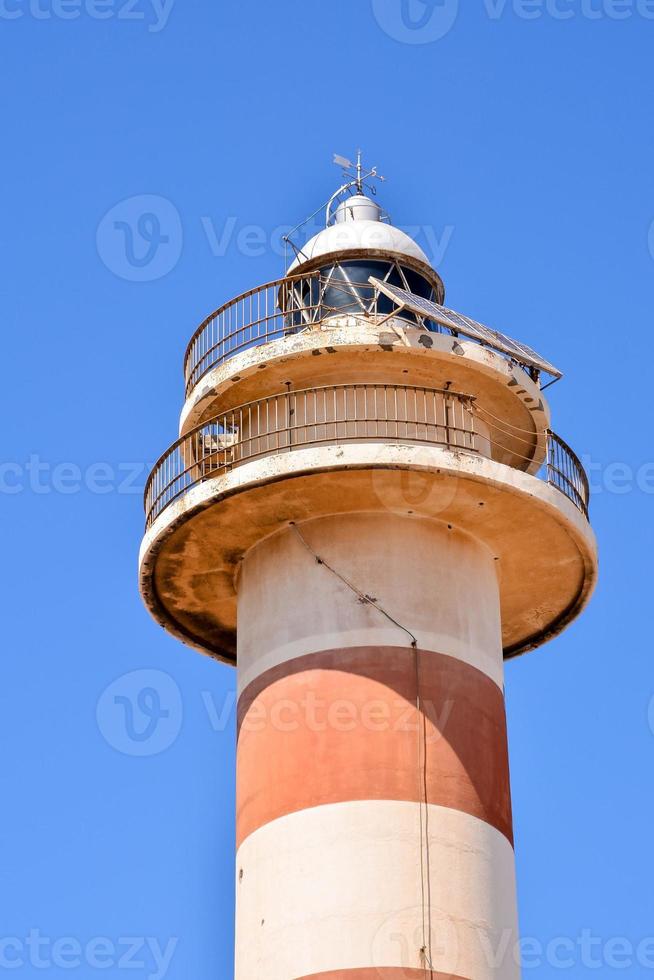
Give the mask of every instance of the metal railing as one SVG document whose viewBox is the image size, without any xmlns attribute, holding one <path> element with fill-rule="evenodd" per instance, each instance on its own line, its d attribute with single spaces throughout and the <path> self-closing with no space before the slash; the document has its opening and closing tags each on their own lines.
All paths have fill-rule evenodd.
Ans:
<svg viewBox="0 0 654 980">
<path fill-rule="evenodd" d="M 242 350 L 298 333 L 331 315 L 350 313 L 360 305 L 359 315 L 377 316 L 380 302 L 385 312 L 393 306 L 376 288 L 368 284 L 331 281 L 317 271 L 309 275 L 279 279 L 249 291 L 223 305 L 203 321 L 193 335 L 186 350 L 184 361 L 185 392 L 186 398 L 205 373 Z M 415 315 L 398 312 L 397 317 L 415 324 Z M 325 302 L 325 293 L 329 287 L 331 299 L 340 299 L 337 306 Z M 446 330 L 433 323 L 432 329 Z"/>
<path fill-rule="evenodd" d="M 357 315 L 375 319 L 391 315 L 412 325 L 420 324 L 432 332 L 457 335 L 455 331 L 428 317 L 401 308 L 370 283 L 351 280 L 346 269 L 339 267 L 338 275 L 333 276 L 335 266 L 326 274 L 320 270 L 301 276 L 285 277 L 255 288 L 225 303 L 203 321 L 192 336 L 184 356 L 185 397 L 189 396 L 193 388 L 206 373 L 241 351 L 298 333 L 331 316 L 339 315 Z M 510 361 L 516 360 L 501 346 L 495 348 L 490 340 L 480 341 Z M 405 287 L 409 288 L 400 264 L 388 261 L 390 275 L 394 270 L 403 278 Z"/>
<path fill-rule="evenodd" d="M 156 463 L 146 485 L 144 498 L 147 527 L 173 501 L 192 487 L 215 475 L 255 458 L 274 455 L 304 447 L 362 441 L 423 443 L 477 452 L 478 436 L 475 430 L 472 397 L 454 392 L 417 387 L 376 384 L 352 384 L 286 392 L 246 404 L 218 416 L 192 430 L 174 444 Z"/>
<path fill-rule="evenodd" d="M 568 497 L 588 519 L 589 513 L 590 490 L 587 475 L 581 462 L 572 449 L 555 433 L 548 431 L 547 454 L 544 466 L 547 482 L 558 489 Z"/>
<path fill-rule="evenodd" d="M 468 395 L 440 389 L 378 384 L 352 384 L 285 392 L 243 405 L 220 415 L 195 428 L 180 439 L 157 461 L 147 481 L 144 497 L 147 527 L 175 500 L 198 484 L 250 460 L 289 452 L 299 448 L 355 442 L 389 442 L 433 445 L 484 455 L 493 453 L 487 433 L 480 430 L 474 399 Z M 556 435 L 548 433 L 547 458 L 541 472 L 543 478 L 562 492 L 588 517 L 588 482 L 581 463 L 571 449 Z"/>
<path fill-rule="evenodd" d="M 319 281 L 319 274 L 315 275 L 275 281 L 256 288 L 224 304 L 201 323 L 189 342 L 184 359 L 184 375 L 187 395 L 205 373 L 242 349 L 283 337 L 302 328 L 303 319 L 307 326 L 317 315 L 317 304 L 311 302 L 312 284 Z"/>
</svg>

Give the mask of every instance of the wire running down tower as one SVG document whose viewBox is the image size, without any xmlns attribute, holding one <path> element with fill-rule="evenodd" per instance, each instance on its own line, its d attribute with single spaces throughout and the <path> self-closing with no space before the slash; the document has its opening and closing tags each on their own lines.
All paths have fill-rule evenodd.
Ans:
<svg viewBox="0 0 654 980">
<path fill-rule="evenodd" d="M 552 431 L 544 387 L 561 373 L 532 349 L 446 307 L 443 282 L 415 241 L 390 223 L 369 192 L 360 158 L 326 210 L 326 227 L 300 248 L 286 276 L 229 301 L 208 317 L 191 337 L 184 363 L 186 387 L 178 441 L 158 460 L 145 487 L 146 530 L 140 553 L 140 588 L 153 618 L 185 643 L 238 669 L 236 980 L 420 980 L 514 980 L 519 976 L 514 858 L 503 683 L 504 660 L 539 646 L 565 628 L 584 609 L 597 575 L 596 547 L 588 516 L 588 482 L 576 454 Z"/>
</svg>

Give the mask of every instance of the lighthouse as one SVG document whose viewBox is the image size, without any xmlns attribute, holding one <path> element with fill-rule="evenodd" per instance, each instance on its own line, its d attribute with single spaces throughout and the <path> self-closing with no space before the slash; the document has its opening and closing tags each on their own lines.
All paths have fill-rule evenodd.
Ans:
<svg viewBox="0 0 654 980">
<path fill-rule="evenodd" d="M 157 460 L 145 488 L 146 525 L 139 565 L 141 595 L 155 620 L 184 643 L 236 669 L 238 687 L 236 825 L 236 980 L 513 980 L 520 977 L 515 869 L 504 694 L 504 661 L 540 647 L 570 624 L 586 605 L 597 576 L 597 551 L 589 519 L 589 485 L 577 455 L 553 429 L 545 388 L 562 377 L 560 370 L 532 348 L 445 305 L 445 285 L 418 244 L 391 222 L 374 195 L 378 173 L 363 167 L 360 155 L 355 164 L 338 157 L 344 180 L 321 212 L 323 228 L 307 242 L 292 241 L 293 258 L 284 276 L 226 302 L 199 325 L 186 349 L 179 439 Z"/>
</svg>

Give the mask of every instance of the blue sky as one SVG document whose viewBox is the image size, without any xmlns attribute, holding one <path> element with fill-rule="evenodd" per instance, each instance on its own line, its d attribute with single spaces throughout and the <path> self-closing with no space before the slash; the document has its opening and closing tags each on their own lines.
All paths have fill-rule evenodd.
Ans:
<svg viewBox="0 0 654 980">
<path fill-rule="evenodd" d="M 277 229 L 298 222 L 328 197 L 339 177 L 330 154 L 352 155 L 358 144 L 388 178 L 380 198 L 398 225 L 416 228 L 420 243 L 438 262 L 450 304 L 533 345 L 567 373 L 551 391 L 554 426 L 591 466 L 592 518 L 601 547 L 601 582 L 589 609 L 561 638 L 507 666 L 507 691 L 522 934 L 534 940 L 526 976 L 648 977 L 654 968 L 652 870 L 654 712 L 651 655 L 651 524 L 654 483 L 649 364 L 654 271 L 654 231 L 652 58 L 654 5 L 646 0 L 472 0 L 403 5 L 397 0 L 283 0 L 245 4 L 182 0 L 2 0 L 0 7 L 3 195 L 0 222 L 5 419 L 2 453 L 4 680 L 0 694 L 4 793 L 0 840 L 2 969 L 14 958 L 13 977 L 122 976 L 132 960 L 131 976 L 205 980 L 231 977 L 234 745 L 233 672 L 179 645 L 151 621 L 137 596 L 136 559 L 142 528 L 141 491 L 148 466 L 176 438 L 185 345 L 199 321 L 225 299 L 283 273 Z M 134 742 L 108 707 L 116 690 L 126 699 L 152 689 L 140 706 L 158 724 L 152 738 Z M 159 215 L 159 226 L 134 224 L 145 211 Z M 121 239 L 109 230 L 116 219 L 127 228 Z M 162 248 L 147 262 L 148 238 Z M 131 233 L 135 260 L 124 250 Z"/>
</svg>

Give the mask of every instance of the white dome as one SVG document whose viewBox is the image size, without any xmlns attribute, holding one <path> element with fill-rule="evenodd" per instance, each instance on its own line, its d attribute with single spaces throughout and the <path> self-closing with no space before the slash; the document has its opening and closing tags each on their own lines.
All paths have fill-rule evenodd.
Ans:
<svg viewBox="0 0 654 980">
<path fill-rule="evenodd" d="M 338 223 L 355 220 L 361 220 L 382 221 L 382 210 L 380 206 L 365 195 L 358 194 L 349 197 L 340 202 L 333 215 L 333 222 Z"/>
<path fill-rule="evenodd" d="M 302 249 L 289 268 L 287 274 L 320 256 L 355 250 L 383 251 L 410 257 L 431 268 L 431 264 L 425 254 L 412 238 L 398 228 L 379 220 L 372 220 L 367 216 L 381 211 L 374 202 L 363 196 L 357 196 L 342 203 L 337 210 L 335 217 L 336 222 L 315 235 Z"/>
</svg>

